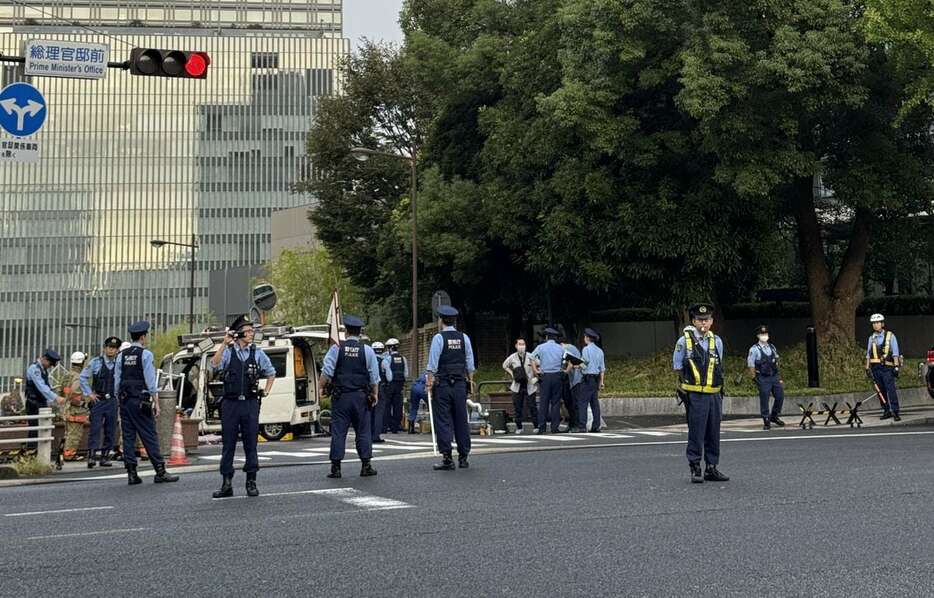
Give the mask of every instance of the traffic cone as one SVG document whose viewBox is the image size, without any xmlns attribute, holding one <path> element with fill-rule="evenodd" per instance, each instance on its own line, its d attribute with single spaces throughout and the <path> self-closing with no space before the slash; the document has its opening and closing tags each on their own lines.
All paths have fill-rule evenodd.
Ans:
<svg viewBox="0 0 934 598">
<path fill-rule="evenodd" d="M 172 466 L 189 465 L 190 463 L 186 456 L 180 414 L 177 413 L 173 431 L 172 438 L 170 457 L 168 461 L 168 465 Z"/>
</svg>

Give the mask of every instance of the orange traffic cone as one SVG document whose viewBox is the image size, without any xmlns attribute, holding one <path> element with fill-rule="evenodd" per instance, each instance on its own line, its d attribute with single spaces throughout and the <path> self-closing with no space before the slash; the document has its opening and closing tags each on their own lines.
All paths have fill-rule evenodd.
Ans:
<svg viewBox="0 0 934 598">
<path fill-rule="evenodd" d="M 190 463 L 186 456 L 180 416 L 177 412 L 173 431 L 170 457 L 167 464 L 173 466 L 189 465 Z"/>
</svg>

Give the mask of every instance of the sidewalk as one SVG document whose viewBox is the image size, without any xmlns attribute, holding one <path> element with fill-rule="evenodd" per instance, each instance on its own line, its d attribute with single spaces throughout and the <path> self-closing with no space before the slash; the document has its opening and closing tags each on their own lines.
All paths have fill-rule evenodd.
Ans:
<svg viewBox="0 0 934 598">
<path fill-rule="evenodd" d="M 915 426 L 934 425 L 934 404 L 929 407 L 911 407 L 901 410 L 901 422 L 895 422 L 892 418 L 885 420 L 878 419 L 883 412 L 879 409 L 860 410 L 859 414 L 863 422 L 859 429 L 876 429 L 899 428 Z M 723 420 L 720 429 L 724 432 L 756 432 L 771 433 L 789 430 L 794 431 L 800 431 L 801 411 L 796 414 L 782 414 L 782 420 L 787 424 L 783 427 L 772 425 L 771 430 L 767 431 L 762 429 L 763 422 L 760 417 Z M 816 423 L 812 430 L 838 430 L 851 429 L 846 423 L 849 415 L 841 415 L 838 411 L 837 418 L 841 421 L 841 425 L 837 425 L 831 420 L 828 426 L 824 426 L 827 414 L 820 416 L 815 413 L 812 417 Z M 670 426 L 665 426 L 664 429 L 682 432 L 687 432 L 687 424 L 679 424 Z"/>
</svg>

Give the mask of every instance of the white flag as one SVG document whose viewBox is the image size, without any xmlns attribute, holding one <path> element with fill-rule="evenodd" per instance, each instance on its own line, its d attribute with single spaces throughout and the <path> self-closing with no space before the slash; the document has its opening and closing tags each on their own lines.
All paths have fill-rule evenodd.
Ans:
<svg viewBox="0 0 934 598">
<path fill-rule="evenodd" d="M 332 293 L 332 300 L 329 309 L 327 319 L 327 323 L 329 326 L 329 342 L 333 344 L 339 344 L 340 340 L 339 331 L 342 319 L 338 291 L 335 289 Z"/>
</svg>

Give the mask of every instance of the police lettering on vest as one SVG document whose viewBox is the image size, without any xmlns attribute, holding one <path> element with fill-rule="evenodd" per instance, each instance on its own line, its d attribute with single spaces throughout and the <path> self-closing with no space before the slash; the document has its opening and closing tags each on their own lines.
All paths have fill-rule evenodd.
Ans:
<svg viewBox="0 0 934 598">
<path fill-rule="evenodd" d="M 706 351 L 694 342 L 693 335 L 689 330 L 684 333 L 686 357 L 683 364 L 681 390 L 706 394 L 715 394 L 720 392 L 723 384 L 722 366 L 716 347 L 715 336 L 708 332 L 706 338 L 701 340 L 700 343 L 706 342 L 708 346 Z"/>
<path fill-rule="evenodd" d="M 405 382 L 405 364 L 403 356 L 399 354 L 393 354 L 391 357 L 391 367 L 392 379 L 394 383 L 399 382 Z"/>
<path fill-rule="evenodd" d="M 121 397 L 138 397 L 148 393 L 148 390 L 145 379 L 142 362 L 143 348 L 138 346 L 132 346 L 121 353 Z"/>
<path fill-rule="evenodd" d="M 442 350 L 438 362 L 436 377 L 457 380 L 462 380 L 466 378 L 467 364 L 464 335 L 463 333 L 455 330 L 445 330 L 440 333 L 443 341 Z"/>
<path fill-rule="evenodd" d="M 369 386 L 369 378 L 364 347 L 357 339 L 349 339 L 340 343 L 338 352 L 337 361 L 334 373 L 333 385 L 342 392 L 352 392 L 365 391 Z"/>
</svg>

